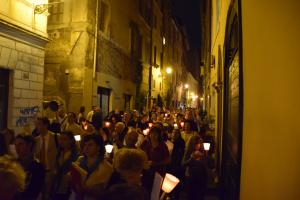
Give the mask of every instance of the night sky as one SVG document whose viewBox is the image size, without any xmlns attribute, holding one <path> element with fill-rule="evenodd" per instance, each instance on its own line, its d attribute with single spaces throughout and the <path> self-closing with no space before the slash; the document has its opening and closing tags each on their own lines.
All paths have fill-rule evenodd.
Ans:
<svg viewBox="0 0 300 200">
<path fill-rule="evenodd" d="M 174 15 L 178 18 L 179 18 L 186 28 L 190 45 L 192 49 L 197 50 L 201 49 L 200 48 L 200 41 L 201 37 L 200 28 L 201 30 L 200 23 L 200 1 L 202 0 L 174 0 L 174 9 L 173 7 Z"/>
</svg>

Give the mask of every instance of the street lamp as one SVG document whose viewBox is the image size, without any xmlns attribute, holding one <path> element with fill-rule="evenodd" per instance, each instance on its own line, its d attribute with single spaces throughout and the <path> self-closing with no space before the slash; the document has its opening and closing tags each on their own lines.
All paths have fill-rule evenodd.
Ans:
<svg viewBox="0 0 300 200">
<path fill-rule="evenodd" d="M 164 36 L 163 39 L 163 45 L 166 45 L 166 40 Z"/>
<path fill-rule="evenodd" d="M 167 67 L 166 69 L 166 73 L 169 74 L 173 73 L 172 72 L 172 68 L 171 67 Z"/>
<path fill-rule="evenodd" d="M 189 84 L 185 84 L 184 88 L 185 86 L 185 89 L 188 89 L 189 88 Z"/>
</svg>

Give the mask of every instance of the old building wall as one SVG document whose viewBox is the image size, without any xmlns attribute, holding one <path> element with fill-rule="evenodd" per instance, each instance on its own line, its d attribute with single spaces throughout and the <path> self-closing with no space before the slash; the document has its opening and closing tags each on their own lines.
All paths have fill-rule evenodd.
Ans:
<svg viewBox="0 0 300 200">
<path fill-rule="evenodd" d="M 7 1 L 2 1 L 0 5 L 0 69 L 6 71 L 8 82 L 8 95 L 2 96 L 2 100 L 7 100 L 8 103 L 4 109 L 0 108 L 1 116 L 6 108 L 8 112 L 2 119 L 7 122 L 2 128 L 7 127 L 15 129 L 16 133 L 26 132 L 30 133 L 34 121 L 37 116 L 41 115 L 43 94 L 44 68 L 44 46 L 48 40 L 46 31 L 47 17 L 42 14 L 38 14 L 34 13 L 35 3 L 30 1 L 27 2 L 14 0 Z"/>
</svg>

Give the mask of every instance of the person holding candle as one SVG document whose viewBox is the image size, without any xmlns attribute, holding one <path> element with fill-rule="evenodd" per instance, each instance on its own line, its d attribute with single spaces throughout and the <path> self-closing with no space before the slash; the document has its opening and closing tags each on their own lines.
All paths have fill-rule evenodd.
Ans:
<svg viewBox="0 0 300 200">
<path fill-rule="evenodd" d="M 69 131 L 73 133 L 75 135 L 81 135 L 83 134 L 83 130 L 77 123 L 77 121 L 76 114 L 72 112 L 69 112 L 67 116 L 67 123 L 64 129 L 62 130 L 65 131 Z"/>
<path fill-rule="evenodd" d="M 204 150 L 203 148 L 202 141 L 201 137 L 197 135 L 193 135 L 195 136 L 191 136 L 191 138 L 190 138 L 186 147 L 186 148 L 183 159 L 183 165 L 184 165 L 189 162 L 190 158 L 191 160 L 191 156 L 195 151 L 199 151 L 204 152 L 203 150 Z"/>
<path fill-rule="evenodd" d="M 83 106 L 82 105 L 79 109 L 78 116 L 77 114 L 78 123 L 80 123 L 80 120 L 83 118 L 85 118 L 85 107 Z"/>
<path fill-rule="evenodd" d="M 115 146 L 116 144 L 117 148 L 122 148 L 124 146 L 124 142 L 125 136 L 127 133 L 128 129 L 123 122 L 118 122 L 115 127 L 115 131 L 113 135 Z"/>
<path fill-rule="evenodd" d="M 69 199 L 70 191 L 70 184 L 69 186 L 70 174 L 69 175 L 71 164 L 76 161 L 78 157 L 78 153 L 75 139 L 73 133 L 68 131 L 65 131 L 60 134 L 58 141 L 59 146 L 58 151 L 56 158 L 56 164 L 55 177 L 52 188 L 51 195 L 52 199 L 59 200 L 65 200 Z"/>
<path fill-rule="evenodd" d="M 181 135 L 185 142 L 185 145 L 188 146 L 188 143 L 191 137 L 199 134 L 196 133 L 198 132 L 194 132 L 191 128 L 191 121 L 185 121 L 184 124 L 184 130 L 183 130 Z"/>
<path fill-rule="evenodd" d="M 202 143 L 202 140 L 200 136 L 195 135 L 190 138 L 185 154 L 183 160 L 183 165 L 185 168 L 185 180 L 187 188 L 188 194 L 188 200 L 203 200 L 206 188 L 208 176 L 206 166 L 204 155 L 204 151 Z"/>
<path fill-rule="evenodd" d="M 95 133 L 95 129 L 91 123 L 84 118 L 81 118 L 79 122 L 80 125 L 82 130 L 83 130 L 83 131 L 82 135 L 86 135 L 90 134 Z"/>
<path fill-rule="evenodd" d="M 146 188 L 150 191 L 152 190 L 152 184 L 154 177 L 155 172 L 157 172 L 163 176 L 166 172 L 166 167 L 170 160 L 168 147 L 167 146 L 163 140 L 162 131 L 162 129 L 158 126 L 155 125 L 150 129 L 149 136 L 142 144 L 140 148 L 146 153 L 150 162 L 150 168 L 144 175 L 144 183 Z"/>
<path fill-rule="evenodd" d="M 104 144 L 102 137 L 93 133 L 92 135 L 85 135 L 84 140 L 83 152 L 84 156 L 79 157 L 73 167 L 71 171 L 72 188 L 76 191 L 77 197 L 80 197 L 85 200 L 90 199 L 97 199 L 104 189 L 113 171 L 111 164 L 104 158 L 105 151 Z M 77 174 L 81 174 L 81 179 L 80 177 L 81 182 L 78 183 L 75 176 Z"/>
</svg>

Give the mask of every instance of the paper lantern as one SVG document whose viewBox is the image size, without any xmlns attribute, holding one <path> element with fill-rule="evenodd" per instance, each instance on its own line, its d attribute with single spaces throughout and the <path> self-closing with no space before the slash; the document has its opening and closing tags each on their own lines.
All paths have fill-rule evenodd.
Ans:
<svg viewBox="0 0 300 200">
<path fill-rule="evenodd" d="M 170 193 L 176 186 L 180 181 L 178 178 L 168 173 L 165 176 L 162 186 L 162 190 L 166 193 Z"/>
<path fill-rule="evenodd" d="M 109 145 L 105 145 L 105 149 L 107 153 L 111 153 L 113 149 L 113 145 L 107 144 Z"/>
<path fill-rule="evenodd" d="M 209 151 L 210 149 L 210 143 L 203 143 L 204 149 L 205 151 Z"/>
<path fill-rule="evenodd" d="M 75 135 L 74 138 L 75 136 L 75 141 L 81 141 L 81 135 Z"/>
</svg>

